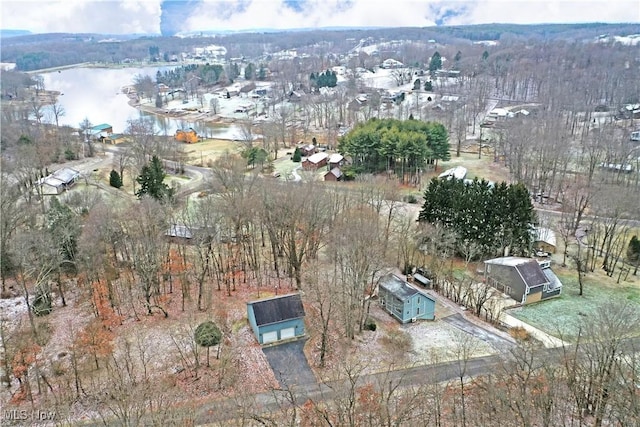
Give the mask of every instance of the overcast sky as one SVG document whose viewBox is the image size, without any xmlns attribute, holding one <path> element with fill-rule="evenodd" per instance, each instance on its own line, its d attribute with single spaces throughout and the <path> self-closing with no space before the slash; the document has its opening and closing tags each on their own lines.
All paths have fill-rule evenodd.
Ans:
<svg viewBox="0 0 640 427">
<path fill-rule="evenodd" d="M 59 0 L 49 1 L 27 0 L 0 0 L 1 29 L 22 29 L 37 33 L 54 32 L 119 34 L 128 33 L 160 33 L 161 23 L 178 21 L 181 31 L 309 28 L 314 27 L 349 26 L 353 27 L 382 26 L 388 27 L 477 24 L 482 23 L 562 23 L 605 22 L 609 23 L 640 22 L 640 0 L 380 0 L 192 0 L 164 2 L 160 0 Z"/>
</svg>

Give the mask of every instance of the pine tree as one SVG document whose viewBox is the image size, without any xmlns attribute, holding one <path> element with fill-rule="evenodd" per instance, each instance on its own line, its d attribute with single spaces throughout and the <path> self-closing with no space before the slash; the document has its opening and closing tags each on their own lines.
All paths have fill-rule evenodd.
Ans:
<svg viewBox="0 0 640 427">
<path fill-rule="evenodd" d="M 141 173 L 136 180 L 140 185 L 140 189 L 135 194 L 140 199 L 146 195 L 147 195 L 159 201 L 167 201 L 171 199 L 173 195 L 173 190 L 163 182 L 166 175 L 165 174 L 160 160 L 155 154 L 152 158 L 151 162 L 143 167 Z"/>
<path fill-rule="evenodd" d="M 221 341 L 222 337 L 222 333 L 215 323 L 211 321 L 207 321 L 200 324 L 196 329 L 194 334 L 194 338 L 195 342 L 199 345 L 207 348 L 207 366 L 209 366 L 209 350 L 211 346 L 218 345 Z"/>
<path fill-rule="evenodd" d="M 301 157 L 302 157 L 300 149 L 297 146 L 293 154 L 292 159 L 293 162 L 301 162 Z"/>
<path fill-rule="evenodd" d="M 442 68 L 442 59 L 440 54 L 436 51 L 431 58 L 429 65 L 429 70 L 432 76 L 433 75 L 434 75 L 436 71 Z"/>
<path fill-rule="evenodd" d="M 109 180 L 110 186 L 111 186 L 118 189 L 122 187 L 123 183 L 122 184 L 122 179 L 120 175 L 115 169 L 110 172 L 110 176 Z"/>
</svg>

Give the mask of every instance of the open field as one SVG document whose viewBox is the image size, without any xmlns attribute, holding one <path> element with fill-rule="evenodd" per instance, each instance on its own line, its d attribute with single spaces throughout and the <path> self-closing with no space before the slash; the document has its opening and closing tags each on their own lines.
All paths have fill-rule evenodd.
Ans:
<svg viewBox="0 0 640 427">
<path fill-rule="evenodd" d="M 187 158 L 186 164 L 205 167 L 211 162 L 221 155 L 227 152 L 234 153 L 238 152 L 240 148 L 240 143 L 229 140 L 217 139 L 208 139 L 194 144 L 185 144 L 181 147 Z"/>
<path fill-rule="evenodd" d="M 594 312 L 605 307 L 610 307 L 613 301 L 622 301 L 640 305 L 640 277 L 629 275 L 628 281 L 622 281 L 618 285 L 613 278 L 609 278 L 602 272 L 589 273 L 584 279 L 584 291 L 582 296 L 579 295 L 579 287 L 577 277 L 574 271 L 564 268 L 554 267 L 554 271 L 563 283 L 562 295 L 558 298 L 516 309 L 510 310 L 510 314 L 554 336 L 570 341 L 574 340 L 584 320 L 588 319 Z M 640 335 L 640 324 L 636 330 Z"/>
</svg>

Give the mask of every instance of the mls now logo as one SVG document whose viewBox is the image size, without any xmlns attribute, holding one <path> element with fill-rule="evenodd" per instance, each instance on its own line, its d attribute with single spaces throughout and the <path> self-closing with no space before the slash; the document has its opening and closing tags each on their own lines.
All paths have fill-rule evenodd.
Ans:
<svg viewBox="0 0 640 427">
<path fill-rule="evenodd" d="M 3 418 L 8 421 L 23 421 L 27 420 L 36 421 L 51 421 L 55 420 L 56 416 L 56 412 L 47 410 L 35 410 L 31 411 L 25 410 L 11 409 L 13 410 L 4 410 L 3 414 Z"/>
</svg>

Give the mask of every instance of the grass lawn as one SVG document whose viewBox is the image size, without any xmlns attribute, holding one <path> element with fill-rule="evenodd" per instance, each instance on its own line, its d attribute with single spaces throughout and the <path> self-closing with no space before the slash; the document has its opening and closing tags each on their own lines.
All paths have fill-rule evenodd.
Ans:
<svg viewBox="0 0 640 427">
<path fill-rule="evenodd" d="M 600 273 L 590 273 L 585 279 L 583 295 L 579 296 L 579 287 L 576 274 L 572 271 L 553 268 L 563 284 L 562 295 L 558 298 L 511 310 L 510 314 L 554 336 L 570 341 L 574 339 L 577 334 L 580 324 L 598 309 L 605 307 L 613 301 L 626 301 L 637 304 L 640 309 L 640 285 L 637 278 L 629 276 L 630 282 L 623 282 L 616 284 L 614 278 L 609 278 Z M 638 332 L 640 335 L 640 325 L 638 325 Z"/>
</svg>

